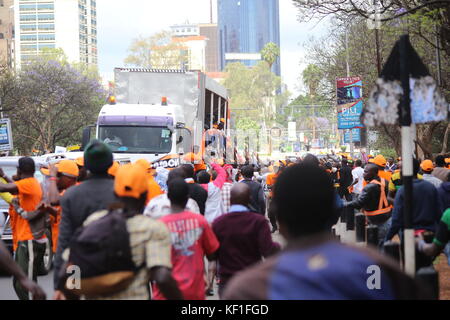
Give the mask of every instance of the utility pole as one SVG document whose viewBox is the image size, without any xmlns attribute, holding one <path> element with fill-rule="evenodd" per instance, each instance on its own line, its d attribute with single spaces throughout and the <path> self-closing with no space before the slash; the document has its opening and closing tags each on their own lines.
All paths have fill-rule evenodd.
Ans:
<svg viewBox="0 0 450 320">
<path fill-rule="evenodd" d="M 378 18 L 378 11 L 377 0 L 373 0 L 373 5 L 375 10 L 374 14 L 375 20 L 376 18 L 375 25 L 375 37 L 376 47 L 377 63 L 377 67 L 378 75 L 382 74 L 381 73 L 381 63 L 380 44 L 379 33 Z"/>
<path fill-rule="evenodd" d="M 350 77 L 350 71 L 349 58 L 348 39 L 348 30 L 345 35 L 346 37 L 346 63 L 347 77 Z M 350 129 L 349 133 L 350 145 L 350 155 L 352 159 L 354 156 L 354 150 L 353 133 L 353 129 Z M 344 136 L 345 138 L 345 133 Z"/>
</svg>

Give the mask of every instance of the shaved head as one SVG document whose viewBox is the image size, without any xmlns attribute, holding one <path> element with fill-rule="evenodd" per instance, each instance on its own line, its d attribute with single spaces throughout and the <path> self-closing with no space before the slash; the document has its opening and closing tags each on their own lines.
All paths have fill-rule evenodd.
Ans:
<svg viewBox="0 0 450 320">
<path fill-rule="evenodd" d="M 238 183 L 232 187 L 230 194 L 230 201 L 231 205 L 243 205 L 248 207 L 249 206 L 251 194 L 250 189 L 245 183 Z"/>
<path fill-rule="evenodd" d="M 366 181 L 370 181 L 378 177 L 379 166 L 378 166 L 375 164 L 369 163 L 371 164 L 367 164 L 364 169 L 364 175 L 363 173 L 364 178 Z"/>
</svg>

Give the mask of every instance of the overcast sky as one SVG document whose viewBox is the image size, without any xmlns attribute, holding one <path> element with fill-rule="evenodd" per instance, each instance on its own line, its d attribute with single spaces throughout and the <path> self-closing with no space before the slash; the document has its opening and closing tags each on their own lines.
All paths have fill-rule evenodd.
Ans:
<svg viewBox="0 0 450 320">
<path fill-rule="evenodd" d="M 127 50 L 132 40 L 140 35 L 147 36 L 165 29 L 172 25 L 188 21 L 193 23 L 206 22 L 210 21 L 209 0 L 119 0 L 97 0 L 97 16 L 99 63 L 100 72 L 111 77 L 114 68 L 124 66 L 124 60 L 127 55 Z M 324 22 L 313 28 L 315 24 L 300 24 L 297 20 L 297 12 L 291 0 L 280 0 L 281 62 L 281 74 L 283 81 L 294 95 L 299 93 L 300 88 L 299 76 L 304 66 L 304 52 L 302 45 L 310 36 L 323 34 L 326 28 Z M 217 15 L 216 0 L 213 0 L 214 7 L 213 12 L 213 20 L 217 23 Z"/>
</svg>

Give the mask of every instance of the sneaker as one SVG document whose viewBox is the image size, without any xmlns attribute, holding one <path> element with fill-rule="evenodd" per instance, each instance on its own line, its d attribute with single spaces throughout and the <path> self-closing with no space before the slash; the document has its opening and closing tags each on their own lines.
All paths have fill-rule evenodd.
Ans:
<svg viewBox="0 0 450 320">
<path fill-rule="evenodd" d="M 214 296 L 214 290 L 212 289 L 207 289 L 205 294 L 207 295 L 205 296 Z"/>
</svg>

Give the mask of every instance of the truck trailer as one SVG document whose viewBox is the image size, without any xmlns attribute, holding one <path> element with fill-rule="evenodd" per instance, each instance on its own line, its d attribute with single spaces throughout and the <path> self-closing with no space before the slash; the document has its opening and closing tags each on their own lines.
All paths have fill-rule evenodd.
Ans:
<svg viewBox="0 0 450 320">
<path fill-rule="evenodd" d="M 230 136 L 230 115 L 227 89 L 201 72 L 197 71 L 115 68 L 115 76 L 114 93 L 108 98 L 108 102 L 100 111 L 96 125 L 86 128 L 83 133 L 82 151 L 91 139 L 91 130 L 95 127 L 95 138 L 108 144 L 112 149 L 115 158 L 129 158 L 131 162 L 144 158 L 151 163 L 154 167 L 175 168 L 182 162 L 197 163 L 203 161 L 207 162 L 212 158 L 225 162 L 234 162 Z M 189 159 L 188 155 L 196 155 Z"/>
</svg>

